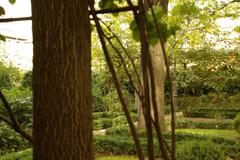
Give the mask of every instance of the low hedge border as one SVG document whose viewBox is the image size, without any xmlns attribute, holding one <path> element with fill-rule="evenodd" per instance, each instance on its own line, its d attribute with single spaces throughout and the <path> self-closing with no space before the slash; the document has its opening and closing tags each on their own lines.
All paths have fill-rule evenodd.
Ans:
<svg viewBox="0 0 240 160">
<path fill-rule="evenodd" d="M 187 119 L 177 119 L 176 124 L 176 128 L 179 129 L 191 128 L 204 129 L 234 129 L 232 120 L 212 121 L 195 121 Z M 170 121 L 167 121 L 167 125 L 170 125 Z"/>
</svg>

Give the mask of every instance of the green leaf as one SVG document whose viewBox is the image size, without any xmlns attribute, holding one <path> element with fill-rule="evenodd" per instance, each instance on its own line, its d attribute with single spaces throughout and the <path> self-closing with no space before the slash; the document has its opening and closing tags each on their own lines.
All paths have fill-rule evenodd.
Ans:
<svg viewBox="0 0 240 160">
<path fill-rule="evenodd" d="M 3 7 L 1 5 L 0 8 L 0 16 L 4 15 L 5 13 L 5 11 Z"/>
<path fill-rule="evenodd" d="M 234 28 L 234 31 L 240 33 L 240 26 L 238 26 Z"/>
<path fill-rule="evenodd" d="M 9 3 L 14 4 L 16 3 L 16 0 L 9 0 Z"/>
<path fill-rule="evenodd" d="M 115 7 L 114 2 L 114 0 L 101 0 L 99 3 L 99 7 L 102 9 L 113 8 Z"/>
<path fill-rule="evenodd" d="M 130 24 L 130 29 L 133 31 L 138 28 L 137 24 L 135 20 L 133 20 Z"/>
<path fill-rule="evenodd" d="M 6 41 L 6 40 L 5 36 L 4 36 L 0 34 L 0 41 Z"/>
<path fill-rule="evenodd" d="M 175 36 L 177 31 L 181 29 L 179 25 L 174 25 L 170 27 L 169 30 L 170 34 L 174 35 Z"/>
<path fill-rule="evenodd" d="M 154 46 L 158 43 L 159 39 L 158 37 L 154 37 L 150 39 L 150 43 L 153 47 Z"/>
<path fill-rule="evenodd" d="M 140 41 L 140 35 L 139 30 L 134 30 L 136 31 L 132 31 L 132 35 L 134 40 L 139 41 Z"/>
<path fill-rule="evenodd" d="M 94 29 L 95 27 L 95 25 L 91 23 L 91 33 Z"/>
</svg>

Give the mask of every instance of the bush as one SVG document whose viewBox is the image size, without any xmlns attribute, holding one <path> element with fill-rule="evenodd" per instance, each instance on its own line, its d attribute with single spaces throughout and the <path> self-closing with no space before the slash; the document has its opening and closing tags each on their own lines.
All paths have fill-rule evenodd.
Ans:
<svg viewBox="0 0 240 160">
<path fill-rule="evenodd" d="M 176 136 L 176 140 L 177 142 L 190 141 L 195 141 L 193 140 L 202 141 L 211 140 L 213 143 L 217 144 L 221 144 L 227 146 L 228 148 L 231 147 L 231 150 L 235 150 L 240 147 L 236 141 L 231 139 L 227 139 L 220 137 L 209 136 L 197 134 L 185 133 L 178 133 L 177 131 Z M 127 137 L 131 137 L 131 132 L 128 126 L 124 126 L 126 127 L 108 128 L 106 131 L 106 136 L 114 136 Z M 139 137 L 142 139 L 146 139 L 147 137 L 146 130 L 144 130 L 139 133 Z M 171 132 L 167 132 L 163 133 L 163 135 L 166 139 L 167 141 L 170 140 L 172 135 Z M 154 133 L 154 137 L 156 137 L 155 131 Z"/>
<path fill-rule="evenodd" d="M 1 160 L 32 160 L 32 149 L 28 149 L 14 153 L 11 153 L 6 155 L 2 157 L 0 157 Z"/>
<path fill-rule="evenodd" d="M 204 118 L 226 118 L 233 119 L 239 112 L 240 114 L 240 108 L 222 108 L 206 107 L 200 107 L 196 108 L 191 108 L 191 110 L 184 112 L 184 116 L 187 117 Z"/>
<path fill-rule="evenodd" d="M 106 135 L 121 136 L 131 136 L 131 134 L 129 128 L 130 127 L 111 127 L 113 128 L 108 128 L 106 131 Z"/>
<path fill-rule="evenodd" d="M 238 115 L 237 115 L 233 121 L 234 128 L 239 134 L 240 132 L 240 114 Z"/>
<path fill-rule="evenodd" d="M 4 123 L 2 122 L 0 122 L 0 155 L 3 155 L 9 152 L 13 152 L 21 150 L 27 147 L 28 146 L 28 142 L 19 135 L 12 129 Z"/>
<path fill-rule="evenodd" d="M 26 74 L 25 72 L 21 83 L 21 87 L 25 88 L 29 88 L 32 89 L 32 71 L 27 71 Z"/>
<path fill-rule="evenodd" d="M 228 120 L 214 121 L 194 121 L 186 119 L 177 119 L 176 124 L 176 128 L 180 129 L 189 128 L 207 129 L 233 129 L 232 121 Z M 169 121 L 168 123 L 170 123 Z"/>
<path fill-rule="evenodd" d="M 102 153 L 107 154 L 111 153 L 116 154 L 135 154 L 136 152 L 135 146 L 133 140 L 128 137 L 116 136 L 97 136 L 99 137 L 95 137 L 94 144 L 94 150 L 98 153 Z"/>
<path fill-rule="evenodd" d="M 93 113 L 93 119 L 106 118 L 113 118 L 113 115 L 111 113 L 107 112 L 97 112 Z"/>
<path fill-rule="evenodd" d="M 113 122 L 112 119 L 104 118 L 106 119 L 102 119 L 94 120 L 93 122 L 93 126 L 94 130 L 97 130 L 104 129 L 112 127 Z"/>
<path fill-rule="evenodd" d="M 121 115 L 113 119 L 113 126 L 123 126 L 128 124 L 127 120 L 125 115 Z M 133 122 L 137 121 L 137 114 L 135 113 L 131 113 L 131 115 Z"/>
<path fill-rule="evenodd" d="M 221 145 L 217 145 L 211 141 L 203 141 L 193 140 L 195 141 L 190 141 L 186 142 L 178 147 L 177 154 L 177 159 L 180 160 L 225 160 L 225 153 L 223 149 L 222 151 Z"/>
</svg>

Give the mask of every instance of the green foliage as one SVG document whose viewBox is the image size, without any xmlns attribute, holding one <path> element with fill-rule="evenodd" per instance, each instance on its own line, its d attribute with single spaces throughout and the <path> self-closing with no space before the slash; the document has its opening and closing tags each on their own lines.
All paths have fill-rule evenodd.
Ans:
<svg viewBox="0 0 240 160">
<path fill-rule="evenodd" d="M 97 119 L 106 118 L 113 118 L 114 117 L 113 114 L 112 114 L 109 112 L 97 112 L 93 113 L 93 119 Z"/>
<path fill-rule="evenodd" d="M 98 119 L 93 121 L 94 130 L 97 130 L 104 129 L 112 127 L 113 123 L 113 120 L 111 119 L 106 118 L 102 119 Z"/>
<path fill-rule="evenodd" d="M 8 154 L 2 157 L 0 157 L 1 160 L 32 160 L 32 149 L 25 149 L 27 150 L 23 150 L 18 152 Z"/>
<path fill-rule="evenodd" d="M 3 7 L 1 5 L 0 8 L 0 16 L 4 15 L 5 13 L 5 11 Z"/>
<path fill-rule="evenodd" d="M 32 126 L 32 120 L 33 122 L 32 113 L 32 97 L 25 97 L 27 98 L 20 99 L 14 100 L 16 101 L 11 102 L 11 105 L 15 115 L 17 116 L 19 122 L 23 127 L 28 128 L 31 132 Z"/>
<path fill-rule="evenodd" d="M 193 1 L 183 1 L 181 2 L 174 6 L 175 7 L 171 10 L 171 14 L 174 16 L 178 16 L 183 18 L 183 16 L 195 16 L 199 13 L 200 9 L 197 7 L 195 2 Z"/>
<path fill-rule="evenodd" d="M 237 140 L 239 138 L 239 134 L 234 130 L 230 129 L 230 130 L 225 129 L 221 130 L 217 129 L 177 129 L 177 132 L 180 133 L 184 133 L 193 134 L 202 135 L 206 136 L 213 137 L 223 138 L 227 140 Z"/>
<path fill-rule="evenodd" d="M 177 119 L 176 124 L 176 128 L 180 129 L 185 128 L 191 128 L 208 129 L 233 129 L 232 122 L 232 121 L 221 120 L 219 121 L 215 120 L 217 121 L 206 121 L 196 120 L 196 121 L 185 119 Z M 170 122 L 168 122 L 169 124 L 170 126 Z"/>
<path fill-rule="evenodd" d="M 238 114 L 233 121 L 233 124 L 235 129 L 239 134 L 240 132 L 240 114 Z"/>
<path fill-rule="evenodd" d="M 5 35 L 4 37 L 1 33 L 0 35 L 0 40 L 2 41 L 6 41 Z"/>
<path fill-rule="evenodd" d="M 18 135 L 13 129 L 8 126 L 3 122 L 0 122 L 0 155 L 3 155 L 9 152 L 15 152 L 23 149 L 27 147 L 28 145 L 27 141 Z"/>
<path fill-rule="evenodd" d="M 13 84 L 10 77 L 9 73 L 5 72 L 4 72 L 0 74 L 0 88 L 5 88 L 9 89 L 13 87 Z"/>
<path fill-rule="evenodd" d="M 177 156 L 179 160 L 217 160 L 215 159 L 221 160 L 225 160 L 225 154 L 220 145 L 217 145 L 210 141 L 199 141 L 195 140 L 193 141 L 189 141 L 186 143 L 178 147 L 178 149 Z"/>
<path fill-rule="evenodd" d="M 23 89 L 19 89 L 15 88 L 14 89 L 6 90 L 7 89 L 2 90 L 3 93 L 7 98 L 12 108 L 12 109 L 18 120 L 22 126 L 30 131 L 31 131 L 32 125 L 32 91 L 27 89 L 21 90 Z M 1 103 L 0 108 L 0 114 L 7 116 L 8 116 L 8 114 L 4 107 L 3 107 Z"/>
<path fill-rule="evenodd" d="M 123 126 L 128 124 L 127 120 L 125 115 L 121 115 L 113 119 L 113 125 L 116 126 Z M 135 113 L 131 113 L 131 116 L 133 121 L 137 121 L 137 115 Z"/>
<path fill-rule="evenodd" d="M 223 108 L 207 107 L 201 107 L 195 108 L 197 107 L 192 107 L 186 114 L 184 111 L 184 115 L 187 117 L 204 118 L 225 118 L 232 119 L 240 112 L 240 108 Z"/>
<path fill-rule="evenodd" d="M 191 157 L 195 154 L 197 159 L 202 160 L 201 158 L 208 160 L 216 156 L 220 159 L 227 154 L 231 154 L 235 152 L 240 148 L 236 141 L 232 140 L 227 140 L 223 138 L 217 137 L 210 137 L 202 135 L 190 134 L 176 133 L 177 143 L 177 158 L 181 160 L 188 160 L 187 156 Z M 105 154 L 116 154 L 135 155 L 136 151 L 135 146 L 133 141 L 128 127 L 123 127 L 119 128 L 111 128 L 107 129 L 107 135 L 101 136 L 94 136 L 94 149 L 96 153 Z M 140 139 L 142 146 L 143 144 L 144 153 L 147 154 L 146 132 L 142 132 L 140 135 Z M 171 132 L 167 133 L 164 133 L 164 136 L 167 140 L 168 143 L 171 138 Z M 159 154 L 159 147 L 157 144 L 155 138 L 154 143 L 155 151 Z M 25 151 L 23 152 L 27 152 L 24 157 L 31 157 L 31 150 Z M 15 157 L 12 159 L 17 159 L 16 154 L 12 154 L 3 157 L 3 158 L 8 157 Z M 26 160 L 31 160 L 29 159 L 23 159 Z M 24 154 L 22 152 L 20 155 Z M 196 145 L 199 144 L 199 146 Z"/>
<path fill-rule="evenodd" d="M 161 36 L 164 42 L 172 35 L 175 35 L 177 30 L 181 29 L 180 28 L 180 27 L 176 22 L 172 21 L 169 20 L 172 18 L 166 18 L 161 7 L 153 7 L 156 18 L 159 21 L 157 22 L 159 27 Z M 154 19 L 150 12 L 147 15 L 147 23 L 146 21 L 147 31 L 149 36 L 150 44 L 154 46 L 159 42 L 159 34 L 158 34 L 156 25 L 154 21 Z M 132 32 L 132 36 L 134 40 L 139 41 L 140 41 L 140 32 L 136 21 L 134 19 L 130 24 L 130 28 Z"/>
<path fill-rule="evenodd" d="M 11 65 L 8 65 L 4 64 L 0 59 L 0 88 L 3 89 L 9 89 L 14 87 L 18 87 L 20 84 L 20 82 L 22 78 L 22 74 L 20 70 L 20 69 L 17 68 L 10 64 Z"/>
<path fill-rule="evenodd" d="M 128 127 L 111 127 L 113 128 L 108 128 L 106 131 L 106 135 L 110 135 L 125 136 L 130 136 L 131 134 Z"/>
<path fill-rule="evenodd" d="M 240 26 L 238 26 L 234 28 L 234 31 L 240 33 Z"/>
<path fill-rule="evenodd" d="M 133 140 L 128 137 L 112 136 L 96 136 L 94 142 L 94 150 L 99 153 L 103 153 L 121 154 L 135 154 L 136 152 L 135 146 Z"/>
<path fill-rule="evenodd" d="M 9 3 L 13 4 L 16 3 L 16 0 L 9 0 Z"/>
<path fill-rule="evenodd" d="M 100 0 L 98 4 L 101 9 L 104 9 L 115 8 L 119 7 L 119 3 L 120 4 L 124 1 L 122 0 Z"/>
<path fill-rule="evenodd" d="M 26 88 L 30 88 L 31 90 L 32 86 L 32 71 L 27 71 L 29 72 L 24 73 L 23 78 L 21 83 L 21 87 Z"/>
</svg>

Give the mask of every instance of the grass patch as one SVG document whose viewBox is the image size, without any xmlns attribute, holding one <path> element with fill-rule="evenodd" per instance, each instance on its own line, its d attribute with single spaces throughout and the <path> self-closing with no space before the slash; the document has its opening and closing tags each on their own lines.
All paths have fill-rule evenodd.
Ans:
<svg viewBox="0 0 240 160">
<path fill-rule="evenodd" d="M 224 138 L 229 139 L 233 139 L 235 140 L 240 138 L 240 135 L 234 130 L 224 130 L 208 129 L 177 129 L 177 132 L 180 133 L 185 133 L 198 134 L 202 135 L 215 136 Z"/>
</svg>

